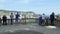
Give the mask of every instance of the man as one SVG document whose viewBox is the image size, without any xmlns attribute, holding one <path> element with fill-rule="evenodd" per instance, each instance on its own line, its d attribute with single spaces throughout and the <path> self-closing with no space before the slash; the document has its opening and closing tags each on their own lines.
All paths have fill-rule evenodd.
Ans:
<svg viewBox="0 0 60 34">
<path fill-rule="evenodd" d="M 7 25 L 7 18 L 5 14 L 2 18 L 3 18 L 3 25 Z"/>
<path fill-rule="evenodd" d="M 54 11 L 50 16 L 51 25 L 54 25 L 55 16 L 54 15 Z"/>
<path fill-rule="evenodd" d="M 12 12 L 10 16 L 11 20 L 11 26 L 13 24 L 13 20 L 14 16 Z"/>
<path fill-rule="evenodd" d="M 42 25 L 42 16 L 40 16 L 39 19 L 39 25 Z"/>
<path fill-rule="evenodd" d="M 2 21 L 1 16 L 0 18 L 0 27 L 2 23 Z"/>
<path fill-rule="evenodd" d="M 42 24 L 43 22 L 42 26 L 43 25 L 45 24 L 46 16 L 43 12 L 42 19 Z"/>
<path fill-rule="evenodd" d="M 20 16 L 17 11 L 16 18 L 16 22 L 17 24 Z"/>
</svg>

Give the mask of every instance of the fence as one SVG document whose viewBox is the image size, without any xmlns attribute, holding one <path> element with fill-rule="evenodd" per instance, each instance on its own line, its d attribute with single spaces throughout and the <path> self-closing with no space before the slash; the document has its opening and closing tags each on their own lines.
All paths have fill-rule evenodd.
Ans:
<svg viewBox="0 0 60 34">
<path fill-rule="evenodd" d="M 19 21 L 19 24 L 23 24 L 32 23 L 38 23 L 39 21 L 39 19 L 37 18 L 21 18 L 23 19 L 19 19 L 18 23 Z M 60 20 L 55 20 L 55 25 L 60 25 Z M 10 24 L 11 23 L 10 19 L 7 19 L 7 23 Z M 50 20 L 48 18 L 47 22 L 48 20 L 48 24 L 50 24 Z M 14 23 L 13 21 L 14 25 L 16 22 L 15 21 L 17 20 L 13 19 Z"/>
<path fill-rule="evenodd" d="M 33 23 L 38 23 L 38 18 L 23 18 L 18 20 L 19 24 L 21 23 L 22 24 Z M 11 19 L 7 19 L 7 23 L 10 24 L 11 23 Z M 16 21 L 15 23 L 16 19 L 13 19 L 13 22 L 15 25 Z M 2 23 L 3 23 L 3 22 L 2 21 Z"/>
</svg>

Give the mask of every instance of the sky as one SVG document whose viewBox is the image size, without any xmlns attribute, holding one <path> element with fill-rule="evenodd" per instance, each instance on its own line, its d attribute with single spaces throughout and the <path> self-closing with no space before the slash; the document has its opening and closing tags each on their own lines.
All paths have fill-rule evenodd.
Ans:
<svg viewBox="0 0 60 34">
<path fill-rule="evenodd" d="M 7 10 L 14 10 L 27 11 L 32 11 L 38 14 L 42 14 L 45 13 L 47 15 L 52 14 L 50 13 L 55 12 L 55 14 L 60 14 L 60 0 L 0 0 L 0 9 Z"/>
</svg>

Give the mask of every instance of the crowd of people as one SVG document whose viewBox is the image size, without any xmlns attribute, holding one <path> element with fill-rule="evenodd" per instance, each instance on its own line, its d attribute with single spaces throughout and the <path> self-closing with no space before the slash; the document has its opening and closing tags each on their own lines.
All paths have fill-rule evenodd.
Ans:
<svg viewBox="0 0 60 34">
<path fill-rule="evenodd" d="M 44 24 L 48 25 L 48 20 L 50 20 L 50 25 L 54 25 L 55 15 L 53 11 L 52 14 L 51 13 L 50 18 L 46 17 L 46 15 L 44 14 L 39 17 L 39 25 L 44 25 Z"/>
<path fill-rule="evenodd" d="M 44 24 L 48 25 L 48 22 L 49 18 L 47 17 L 46 16 L 43 12 L 43 16 L 42 14 L 39 18 L 39 25 L 44 25 Z M 51 21 L 50 25 L 54 25 L 55 16 L 54 11 L 50 16 L 50 23 Z M 3 15 L 2 20 L 0 17 L 0 25 L 2 21 L 4 22 L 1 24 L 6 25 L 7 25 L 7 16 L 5 15 Z M 14 14 L 12 12 L 10 15 L 11 25 L 13 25 Z M 17 11 L 17 14 L 15 16 L 16 23 L 18 23 L 18 22 L 20 15 Z"/>
<path fill-rule="evenodd" d="M 7 16 L 5 15 L 3 15 L 2 20 L 0 16 L 0 24 L 7 25 Z M 13 24 L 14 14 L 12 12 L 10 15 L 11 23 L 12 26 Z M 17 11 L 17 14 L 15 16 L 16 22 L 17 24 L 20 16 L 20 15 Z M 3 24 L 2 22 L 3 20 Z"/>
</svg>

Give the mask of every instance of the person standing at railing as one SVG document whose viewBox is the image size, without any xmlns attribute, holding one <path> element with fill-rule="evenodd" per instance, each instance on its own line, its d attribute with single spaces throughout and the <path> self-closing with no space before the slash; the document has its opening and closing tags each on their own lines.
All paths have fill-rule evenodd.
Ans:
<svg viewBox="0 0 60 34">
<path fill-rule="evenodd" d="M 55 16 L 54 11 L 50 16 L 51 25 L 54 25 Z"/>
<path fill-rule="evenodd" d="M 43 12 L 42 19 L 42 25 L 45 25 L 46 20 L 46 16 Z"/>
<path fill-rule="evenodd" d="M 20 16 L 21 15 L 17 12 L 16 16 L 15 14 L 16 18 L 15 16 L 16 20 L 16 22 L 17 24 Z"/>
<path fill-rule="evenodd" d="M 40 16 L 39 19 L 39 25 L 42 25 L 42 16 Z"/>
<path fill-rule="evenodd" d="M 13 25 L 13 22 L 14 16 L 12 12 L 10 16 L 11 20 L 11 25 Z"/>
<path fill-rule="evenodd" d="M 7 16 L 5 14 L 2 18 L 3 21 L 3 25 L 7 25 Z"/>
<path fill-rule="evenodd" d="M 2 23 L 2 21 L 1 16 L 0 18 L 0 27 Z"/>
</svg>

